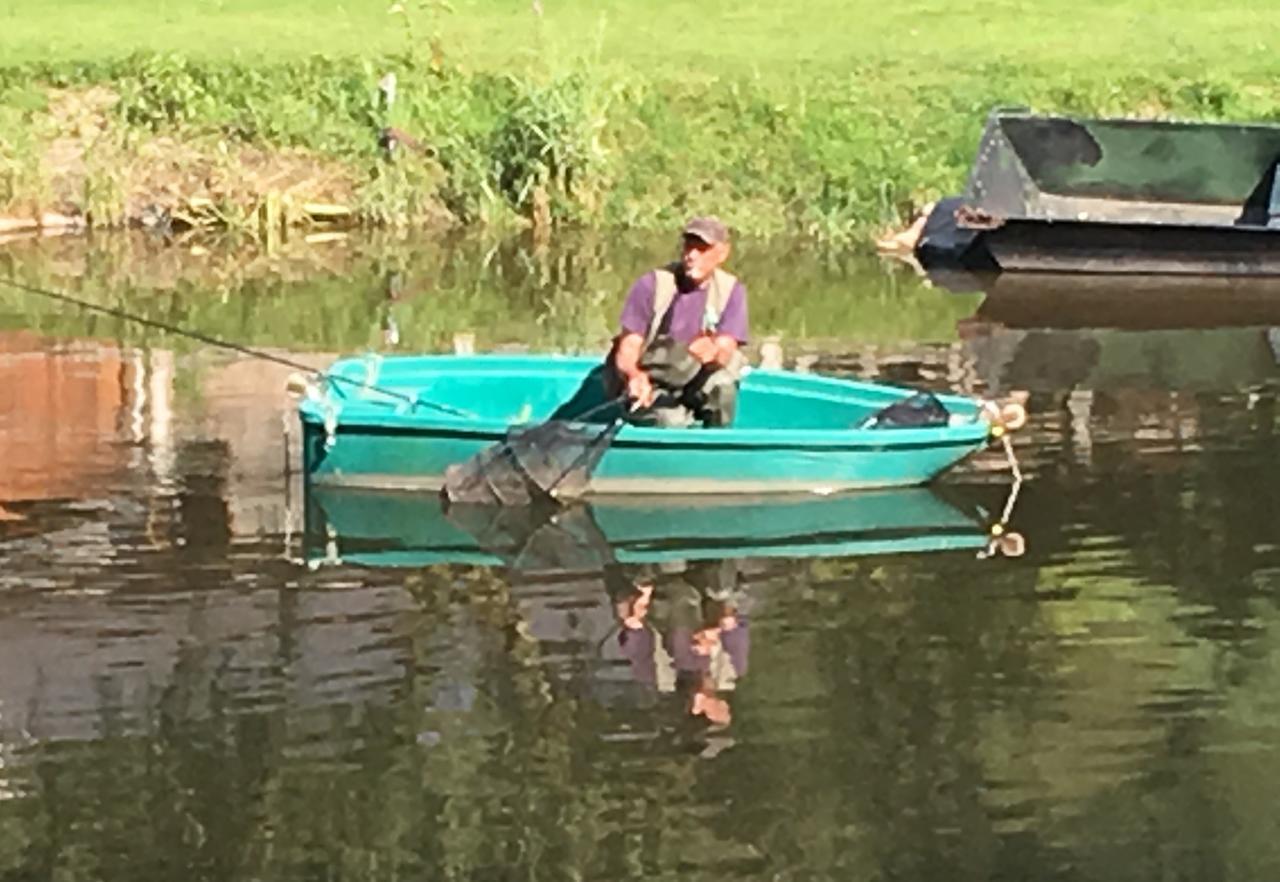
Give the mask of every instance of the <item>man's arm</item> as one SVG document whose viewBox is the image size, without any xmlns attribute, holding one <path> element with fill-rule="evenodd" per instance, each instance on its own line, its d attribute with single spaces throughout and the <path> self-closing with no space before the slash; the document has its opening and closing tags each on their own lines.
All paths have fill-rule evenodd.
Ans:
<svg viewBox="0 0 1280 882">
<path fill-rule="evenodd" d="M 639 363 L 644 347 L 644 339 L 640 334 L 632 333 L 624 333 L 616 345 L 614 361 L 614 366 L 625 379 L 629 379 L 641 371 Z"/>
<path fill-rule="evenodd" d="M 627 333 L 619 339 L 615 351 L 614 366 L 625 380 L 628 397 L 639 407 L 647 407 L 653 403 L 654 393 L 650 377 L 640 366 L 639 362 L 643 353 L 645 341 L 642 335 L 634 333 Z"/>
<path fill-rule="evenodd" d="M 622 331 L 615 347 L 614 366 L 626 382 L 628 396 L 639 406 L 649 406 L 653 399 L 653 388 L 648 374 L 642 370 L 639 363 L 645 347 L 645 337 L 654 308 L 656 281 L 653 273 L 647 273 L 633 284 L 622 312 L 621 321 Z"/>
</svg>

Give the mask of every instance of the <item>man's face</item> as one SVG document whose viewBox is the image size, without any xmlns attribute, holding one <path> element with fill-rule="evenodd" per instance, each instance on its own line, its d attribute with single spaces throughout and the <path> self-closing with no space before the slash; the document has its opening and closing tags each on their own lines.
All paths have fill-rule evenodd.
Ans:
<svg viewBox="0 0 1280 882">
<path fill-rule="evenodd" d="M 685 235 L 682 241 L 682 262 L 686 276 L 696 283 L 701 284 L 726 260 L 729 254 L 729 243 L 711 244 L 695 236 Z"/>
</svg>

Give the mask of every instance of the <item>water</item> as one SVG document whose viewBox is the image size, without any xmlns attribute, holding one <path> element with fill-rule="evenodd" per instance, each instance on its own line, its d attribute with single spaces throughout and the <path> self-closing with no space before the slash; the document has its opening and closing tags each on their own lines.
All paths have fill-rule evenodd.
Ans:
<svg viewBox="0 0 1280 882">
<path fill-rule="evenodd" d="M 1215 307 L 1106 314 L 1059 293 L 1038 307 L 940 291 L 873 263 L 744 246 L 755 328 L 781 333 L 788 356 L 822 369 L 974 393 L 1026 391 L 1033 421 L 1015 443 L 1025 478 L 1007 524 L 1027 542 L 1023 557 L 982 553 L 1011 489 L 1001 456 L 989 453 L 952 476 L 942 494 L 889 495 L 842 510 L 804 507 L 709 520 L 598 508 L 514 547 L 439 532 L 440 515 L 421 499 L 309 498 L 284 474 L 296 436 L 282 388 L 287 371 L 4 292 L 0 314 L 0 502 L 14 519 L 0 523 L 0 873 L 11 879 L 1064 879 L 1274 879 L 1280 866 L 1271 784 L 1280 768 L 1280 529 L 1274 310 L 1246 291 Z M 588 243 L 551 255 L 465 243 L 442 249 L 360 240 L 275 255 L 197 253 L 114 239 L 91 251 L 73 243 L 11 244 L 6 271 L 322 365 L 337 350 L 447 348 L 457 332 L 474 332 L 481 349 L 520 344 L 588 349 L 599 341 L 627 278 L 664 243 L 624 248 Z M 640 628 L 618 623 L 641 613 L 636 584 L 655 586 Z"/>
</svg>

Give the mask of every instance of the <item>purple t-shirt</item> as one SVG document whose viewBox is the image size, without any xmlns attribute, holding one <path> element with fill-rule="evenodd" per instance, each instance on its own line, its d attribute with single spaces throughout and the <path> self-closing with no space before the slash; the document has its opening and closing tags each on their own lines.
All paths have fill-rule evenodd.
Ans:
<svg viewBox="0 0 1280 882">
<path fill-rule="evenodd" d="M 700 287 L 684 292 L 677 291 L 659 333 L 667 335 L 682 343 L 688 343 L 703 332 L 703 322 L 710 279 Z M 620 324 L 624 333 L 633 333 L 646 336 L 653 313 L 656 288 L 656 271 L 651 271 L 640 277 L 632 286 L 622 311 Z M 740 343 L 747 343 L 748 323 L 745 285 L 737 280 L 715 328 L 716 333 L 733 337 Z"/>
</svg>

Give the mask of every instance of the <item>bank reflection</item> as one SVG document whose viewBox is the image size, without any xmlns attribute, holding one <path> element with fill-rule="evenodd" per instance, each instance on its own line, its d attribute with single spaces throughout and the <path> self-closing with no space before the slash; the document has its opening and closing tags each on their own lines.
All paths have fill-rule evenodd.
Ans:
<svg viewBox="0 0 1280 882">
<path fill-rule="evenodd" d="M 25 332 L 5 335 L 0 360 L 0 498 L 10 517 L 0 525 L 0 587 L 7 593 L 0 621 L 0 736 L 11 746 L 154 735 L 160 718 L 171 712 L 193 721 L 223 713 L 222 695 L 241 709 L 292 707 L 304 714 L 339 705 L 359 707 L 388 699 L 404 676 L 406 653 L 387 633 L 405 631 L 405 615 L 415 609 L 402 587 L 339 585 L 295 595 L 281 591 L 292 518 L 286 463 L 285 417 L 293 406 L 284 393 L 284 371 L 250 361 L 181 357 L 169 349 L 134 349 L 99 340 L 51 341 Z"/>
</svg>

